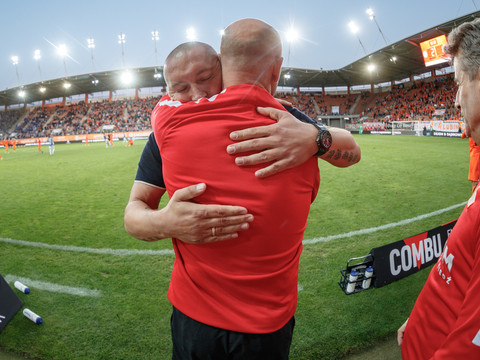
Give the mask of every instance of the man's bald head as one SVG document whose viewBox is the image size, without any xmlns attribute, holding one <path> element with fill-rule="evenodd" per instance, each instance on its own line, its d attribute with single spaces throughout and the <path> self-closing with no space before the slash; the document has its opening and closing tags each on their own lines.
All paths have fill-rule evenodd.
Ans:
<svg viewBox="0 0 480 360">
<path fill-rule="evenodd" d="M 182 62 L 186 59 L 191 61 L 193 57 L 201 55 L 203 57 L 214 59 L 216 59 L 218 56 L 217 52 L 208 44 L 202 42 L 194 41 L 186 42 L 179 45 L 170 52 L 165 61 L 164 66 L 164 76 L 167 80 L 169 73 L 168 66 L 173 67 Z"/>
<path fill-rule="evenodd" d="M 164 66 L 164 75 L 170 97 L 174 100 L 185 101 L 197 100 L 202 97 L 210 97 L 220 92 L 222 87 L 221 67 L 217 52 L 209 45 L 201 42 L 186 42 L 178 46 L 167 56 Z"/>
<path fill-rule="evenodd" d="M 258 19 L 242 19 L 233 23 L 226 28 L 222 40 L 220 50 L 222 62 L 224 82 L 224 86 L 232 85 L 235 83 L 253 83 L 262 86 L 272 93 L 275 92 L 277 80 L 280 74 L 282 60 L 282 45 L 280 37 L 278 33 L 272 26 Z"/>
</svg>

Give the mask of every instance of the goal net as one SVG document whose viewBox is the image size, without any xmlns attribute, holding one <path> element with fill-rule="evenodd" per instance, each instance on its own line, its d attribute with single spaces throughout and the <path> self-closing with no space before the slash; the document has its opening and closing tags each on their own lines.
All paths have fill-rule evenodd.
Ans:
<svg viewBox="0 0 480 360">
<path fill-rule="evenodd" d="M 418 121 L 391 121 L 390 123 L 392 136 L 393 135 L 397 134 L 410 134 L 421 135 L 423 130 L 423 127 L 419 126 L 422 124 Z"/>
</svg>

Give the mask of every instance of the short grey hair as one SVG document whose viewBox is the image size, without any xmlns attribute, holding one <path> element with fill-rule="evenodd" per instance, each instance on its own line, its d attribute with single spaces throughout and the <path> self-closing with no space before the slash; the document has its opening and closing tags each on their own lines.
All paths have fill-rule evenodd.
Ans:
<svg viewBox="0 0 480 360">
<path fill-rule="evenodd" d="M 446 50 L 452 57 L 451 62 L 457 57 L 457 63 L 460 67 L 460 70 L 466 73 L 469 77 L 471 81 L 476 75 L 480 66 L 480 17 L 472 21 L 464 23 L 452 30 L 448 36 L 448 44 Z"/>
</svg>

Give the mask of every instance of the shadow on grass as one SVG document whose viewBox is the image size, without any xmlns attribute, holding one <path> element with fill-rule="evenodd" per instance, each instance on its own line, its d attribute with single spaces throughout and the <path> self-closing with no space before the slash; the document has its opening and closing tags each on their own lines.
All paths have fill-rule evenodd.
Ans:
<svg viewBox="0 0 480 360">
<path fill-rule="evenodd" d="M 343 360 L 402 360 L 401 352 L 400 348 L 397 343 L 396 334 L 395 334 L 383 341 L 378 343 L 376 346 L 370 349 L 359 352 L 353 353 L 341 359 Z"/>
</svg>

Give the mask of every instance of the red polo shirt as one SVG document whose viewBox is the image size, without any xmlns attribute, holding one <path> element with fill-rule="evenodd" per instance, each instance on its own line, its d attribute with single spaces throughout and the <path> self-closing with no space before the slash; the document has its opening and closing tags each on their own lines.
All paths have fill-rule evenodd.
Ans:
<svg viewBox="0 0 480 360">
<path fill-rule="evenodd" d="M 402 345 L 402 355 L 404 359 L 413 359 L 417 360 L 426 359 L 480 359 L 480 194 L 478 186 L 458 220 L 448 239 L 443 252 L 434 266 L 416 302 L 408 321 Z"/>
<path fill-rule="evenodd" d="M 239 167 L 234 162 L 235 157 L 227 154 L 226 149 L 232 141 L 228 138 L 231 131 L 252 127 L 271 124 L 275 121 L 258 114 L 256 110 L 257 106 L 268 106 L 284 110 L 264 89 L 251 85 L 236 85 L 209 99 L 202 99 L 196 102 L 182 103 L 165 98 L 158 103 L 152 115 L 152 123 L 163 162 L 165 184 L 170 197 L 178 189 L 202 182 L 207 184 L 207 192 L 194 200 L 204 204 L 220 204 L 244 206 L 255 218 L 249 229 L 240 233 L 237 239 L 200 245 L 187 244 L 173 238 L 176 256 L 168 296 L 171 303 L 186 315 L 202 323 L 229 330 L 251 333 L 266 333 L 275 331 L 284 326 L 294 314 L 296 308 L 298 268 L 304 230 L 311 203 L 316 196 L 320 180 L 317 159 L 313 157 L 302 165 L 265 179 L 257 179 L 254 174 L 256 170 L 265 166 Z"/>
</svg>

